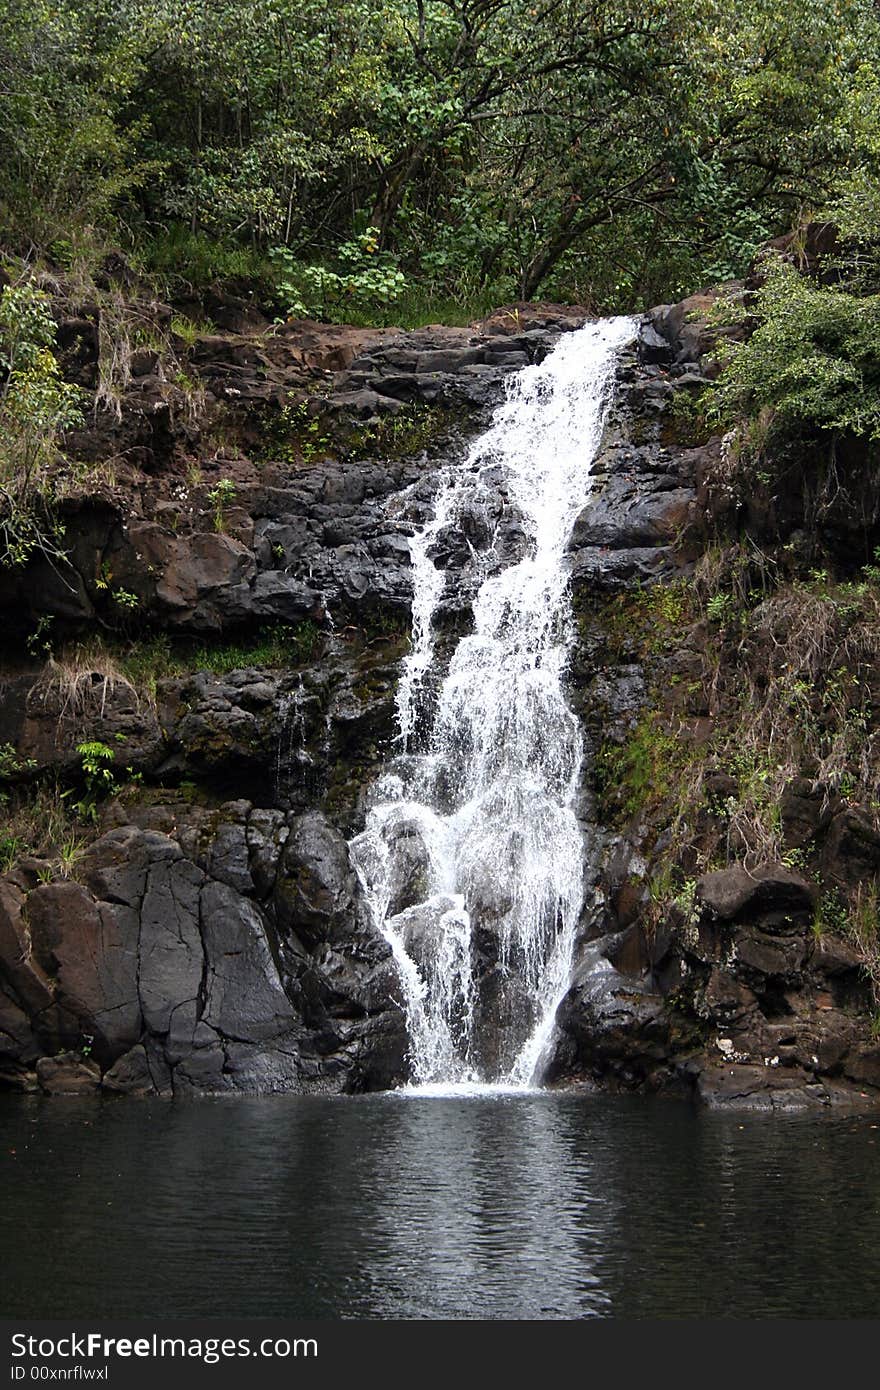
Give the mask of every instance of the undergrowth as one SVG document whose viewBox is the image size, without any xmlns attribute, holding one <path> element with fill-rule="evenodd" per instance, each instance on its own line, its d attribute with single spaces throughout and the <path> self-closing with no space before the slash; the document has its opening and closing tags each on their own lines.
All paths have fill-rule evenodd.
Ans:
<svg viewBox="0 0 880 1390">
<path fill-rule="evenodd" d="M 606 739 L 598 749 L 593 772 L 602 812 L 614 826 L 639 825 L 662 846 L 655 861 L 651 900 L 658 915 L 681 897 L 699 874 L 731 864 L 782 863 L 814 876 L 818 873 L 811 846 L 793 844 L 783 811 L 792 792 L 815 798 L 821 813 L 850 806 L 880 831 L 880 617 L 880 566 L 868 565 L 854 581 L 840 582 L 818 569 L 795 580 L 780 580 L 776 565 L 748 542 L 706 554 L 692 581 L 616 599 L 605 630 L 611 650 L 644 658 L 652 679 L 647 702 L 621 743 Z M 880 1001 L 879 885 L 867 881 L 841 897 L 837 930 L 855 944 Z M 686 680 L 675 668 L 681 647 L 700 653 L 699 678 Z"/>
<path fill-rule="evenodd" d="M 126 677 L 139 690 L 155 695 L 157 682 L 164 678 L 179 677 L 201 671 L 222 675 L 238 669 L 253 667 L 283 668 L 304 665 L 315 656 L 322 640 L 319 628 L 308 619 L 295 624 L 271 623 L 249 638 L 195 644 L 173 640 L 165 633 L 121 646 L 115 658 Z"/>
</svg>

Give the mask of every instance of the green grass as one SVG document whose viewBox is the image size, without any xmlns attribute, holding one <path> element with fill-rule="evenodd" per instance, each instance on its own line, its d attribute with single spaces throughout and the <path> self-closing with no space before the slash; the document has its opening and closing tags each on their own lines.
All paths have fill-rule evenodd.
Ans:
<svg viewBox="0 0 880 1390">
<path fill-rule="evenodd" d="M 218 675 L 249 666 L 281 667 L 301 665 L 309 660 L 316 650 L 320 637 L 317 627 L 307 620 L 289 628 L 279 623 L 267 628 L 252 642 L 200 646 L 187 657 L 190 670 L 206 670 Z"/>
<path fill-rule="evenodd" d="M 263 628 L 250 639 L 228 642 L 202 643 L 198 645 L 175 643 L 165 634 L 130 644 L 117 658 L 123 672 L 137 689 L 155 689 L 155 683 L 161 679 L 178 677 L 203 670 L 219 675 L 247 667 L 284 667 L 301 665 L 309 661 L 316 651 L 320 640 L 319 630 L 314 623 L 306 620 L 294 625 L 275 623 Z"/>
<path fill-rule="evenodd" d="M 274 283 L 274 273 L 265 254 L 237 244 L 216 240 L 203 234 L 194 234 L 179 224 L 156 233 L 139 248 L 139 259 L 144 271 L 167 286 L 189 285 L 195 290 L 203 289 L 218 281 L 231 280 L 246 280 L 256 282 L 269 291 Z"/>
<path fill-rule="evenodd" d="M 651 710 L 641 718 L 624 743 L 603 742 L 598 752 L 595 769 L 597 788 L 609 814 L 616 815 L 616 822 L 622 823 L 669 799 L 675 791 L 678 778 L 693 756 L 693 750 L 680 738 L 670 731 L 663 711 Z"/>
<path fill-rule="evenodd" d="M 415 329 L 431 324 L 440 324 L 456 327 L 465 327 L 473 321 L 487 316 L 511 297 L 493 287 L 474 293 L 464 293 L 459 296 L 438 292 L 428 287 L 416 284 L 409 287 L 391 303 L 368 309 L 345 309 L 340 312 L 340 320 L 361 327 L 400 327 L 406 329 Z"/>
<path fill-rule="evenodd" d="M 183 225 L 170 225 L 139 245 L 137 259 L 144 273 L 154 278 L 167 290 L 188 286 L 196 292 L 223 281 L 249 281 L 268 302 L 275 298 L 277 273 L 266 253 L 230 241 L 216 240 L 202 233 L 193 234 Z M 333 320 L 359 327 L 399 327 L 413 329 L 436 323 L 452 326 L 466 326 L 475 319 L 484 317 L 510 298 L 503 288 L 495 286 L 476 291 L 463 290 L 457 294 L 414 283 L 392 302 L 368 307 L 342 306 L 331 316 Z"/>
</svg>

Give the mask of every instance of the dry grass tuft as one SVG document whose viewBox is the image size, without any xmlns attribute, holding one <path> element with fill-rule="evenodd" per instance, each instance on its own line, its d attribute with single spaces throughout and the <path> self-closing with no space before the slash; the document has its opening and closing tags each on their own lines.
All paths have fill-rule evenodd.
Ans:
<svg viewBox="0 0 880 1390">
<path fill-rule="evenodd" d="M 32 692 L 37 698 L 57 706 L 59 722 L 66 720 L 79 723 L 86 719 L 103 718 L 109 702 L 118 691 L 124 690 L 134 702 L 135 708 L 141 708 L 141 696 L 116 659 L 98 638 L 65 649 L 56 657 L 50 657 Z"/>
</svg>

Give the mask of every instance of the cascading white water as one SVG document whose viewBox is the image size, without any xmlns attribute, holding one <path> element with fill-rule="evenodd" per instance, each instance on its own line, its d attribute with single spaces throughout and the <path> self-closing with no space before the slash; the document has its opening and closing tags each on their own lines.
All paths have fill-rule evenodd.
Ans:
<svg viewBox="0 0 880 1390">
<path fill-rule="evenodd" d="M 563 678 L 573 633 L 564 556 L 574 522 L 590 495 L 591 466 L 599 447 L 618 352 L 635 334 L 635 323 L 618 317 L 563 336 L 547 359 L 509 378 L 507 398 L 464 461 L 442 475 L 432 517 L 411 540 L 414 584 L 411 649 L 398 690 L 400 752 L 373 789 L 365 831 L 351 842 L 352 856 L 377 925 L 392 947 L 405 995 L 413 1076 L 416 1084 L 500 1081 L 520 1086 L 534 1081 L 570 972 L 575 931 L 582 903 L 584 846 L 574 807 L 582 756 L 580 728 L 564 697 Z M 523 558 L 500 569 L 495 542 L 471 558 L 476 581 L 472 631 L 458 642 L 442 682 L 438 668 L 436 619 L 448 578 L 432 557 L 443 537 L 467 518 L 497 512 L 500 495 L 505 516 L 521 526 Z"/>
</svg>

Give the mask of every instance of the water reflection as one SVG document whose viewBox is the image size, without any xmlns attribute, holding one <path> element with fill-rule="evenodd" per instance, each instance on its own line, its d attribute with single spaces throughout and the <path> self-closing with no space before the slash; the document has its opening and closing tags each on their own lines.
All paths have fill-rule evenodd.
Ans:
<svg viewBox="0 0 880 1390">
<path fill-rule="evenodd" d="M 198 1315 L 360 1317 L 869 1316 L 880 1308 L 880 1186 L 877 1121 L 868 1117 L 746 1118 L 703 1115 L 675 1103 L 539 1094 L 490 1097 L 259 1098 L 186 1103 L 3 1098 L 0 1102 L 0 1243 L 6 1264 L 0 1311 L 5 1316 Z"/>
<path fill-rule="evenodd" d="M 594 1159 L 572 1132 L 572 1115 L 551 1098 L 398 1100 L 393 1145 L 382 1147 L 375 1166 L 373 1191 L 386 1194 L 377 1208 L 379 1237 L 368 1274 L 374 1297 L 394 1298 L 389 1310 L 396 1316 L 420 1316 L 425 1308 L 442 1317 L 580 1317 L 610 1309 L 610 1297 L 594 1271 L 602 1246 L 612 1238 L 613 1201 L 598 1201 Z M 407 1154 L 406 1171 L 400 1169 L 400 1152 Z"/>
</svg>

